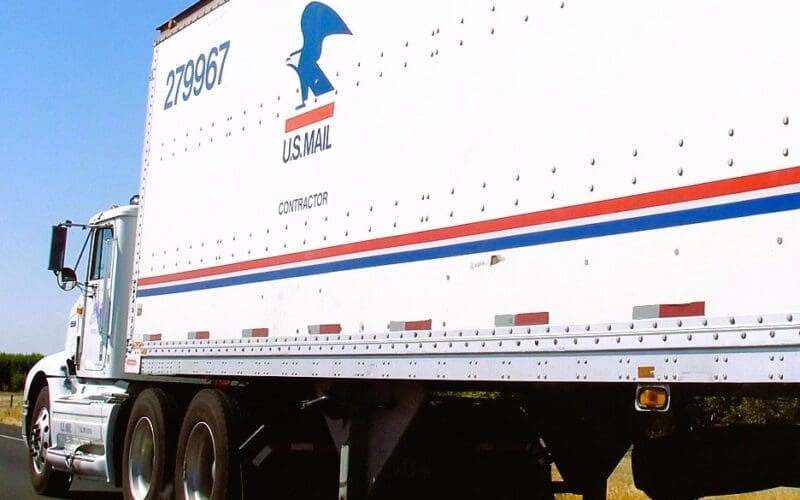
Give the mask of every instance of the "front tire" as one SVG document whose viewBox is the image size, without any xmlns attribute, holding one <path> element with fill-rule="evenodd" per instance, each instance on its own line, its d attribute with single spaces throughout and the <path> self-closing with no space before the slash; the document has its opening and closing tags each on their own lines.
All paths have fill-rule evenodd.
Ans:
<svg viewBox="0 0 800 500">
<path fill-rule="evenodd" d="M 45 386 L 38 394 L 34 408 L 28 440 L 29 456 L 28 460 L 30 480 L 34 490 L 40 495 L 60 497 L 66 495 L 71 483 L 72 475 L 66 472 L 56 470 L 46 463 L 45 459 L 47 451 L 52 445 L 52 437 L 49 402 L 49 389 Z"/>
<path fill-rule="evenodd" d="M 151 500 L 161 498 L 171 498 L 173 494 L 172 465 L 174 461 L 177 424 L 177 412 L 174 398 L 163 389 L 147 389 L 138 396 L 131 411 L 125 437 L 123 461 L 123 495 L 126 500 Z"/>
<path fill-rule="evenodd" d="M 213 389 L 204 389 L 195 396 L 190 404 L 182 424 L 178 442 L 175 472 L 176 486 L 176 498 L 180 500 L 208 499 L 219 500 L 239 497 L 241 492 L 240 473 L 236 454 L 237 430 L 240 424 L 239 412 L 235 399 L 221 391 Z"/>
</svg>

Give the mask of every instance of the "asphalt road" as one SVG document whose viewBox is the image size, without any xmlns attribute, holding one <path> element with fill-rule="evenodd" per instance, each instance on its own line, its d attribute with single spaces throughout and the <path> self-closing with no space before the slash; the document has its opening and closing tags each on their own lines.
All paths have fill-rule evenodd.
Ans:
<svg viewBox="0 0 800 500">
<path fill-rule="evenodd" d="M 0 424 L 0 497 L 8 499 L 39 499 L 44 498 L 36 495 L 30 485 L 27 464 L 27 449 L 20 435 L 20 431 L 18 427 Z M 92 499 L 101 500 L 122 500 L 122 495 L 120 490 L 109 485 L 102 481 L 79 479 L 73 482 L 68 498 Z"/>
</svg>

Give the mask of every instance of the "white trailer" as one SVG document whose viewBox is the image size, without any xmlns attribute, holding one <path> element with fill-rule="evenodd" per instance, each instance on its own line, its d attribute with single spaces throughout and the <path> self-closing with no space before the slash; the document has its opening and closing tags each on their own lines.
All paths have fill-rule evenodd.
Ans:
<svg viewBox="0 0 800 500">
<path fill-rule="evenodd" d="M 654 498 L 685 498 L 798 484 L 800 348 L 800 167 L 798 39 L 793 28 L 800 13 L 797 2 L 447 1 L 423 4 L 356 0 L 303 1 L 203 0 L 158 28 L 151 75 L 139 197 L 90 219 L 86 277 L 63 265 L 68 222 L 54 228 L 50 267 L 63 287 L 82 291 L 71 312 L 65 350 L 42 360 L 27 376 L 23 430 L 31 451 L 31 479 L 39 494 L 64 493 L 75 475 L 99 477 L 121 485 L 126 498 L 317 498 L 355 499 L 408 497 L 549 498 L 558 490 L 604 499 L 607 477 L 631 445 L 636 485 Z M 565 481 L 551 482 L 550 464 L 555 463 Z"/>
</svg>

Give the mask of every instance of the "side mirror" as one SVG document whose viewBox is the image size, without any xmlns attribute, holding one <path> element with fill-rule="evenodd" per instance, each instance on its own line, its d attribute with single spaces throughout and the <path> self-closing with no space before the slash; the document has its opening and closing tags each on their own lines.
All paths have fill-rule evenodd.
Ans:
<svg viewBox="0 0 800 500">
<path fill-rule="evenodd" d="M 66 249 L 68 228 L 64 226 L 59 225 L 52 227 L 51 245 L 48 270 L 56 272 L 58 274 L 64 267 L 64 261 Z M 75 275 L 74 271 L 72 271 L 73 278 Z"/>
<path fill-rule="evenodd" d="M 74 289 L 77 284 L 77 278 L 76 274 L 74 270 L 70 268 L 63 268 L 56 272 L 57 280 L 58 285 L 62 290 L 67 291 Z"/>
</svg>

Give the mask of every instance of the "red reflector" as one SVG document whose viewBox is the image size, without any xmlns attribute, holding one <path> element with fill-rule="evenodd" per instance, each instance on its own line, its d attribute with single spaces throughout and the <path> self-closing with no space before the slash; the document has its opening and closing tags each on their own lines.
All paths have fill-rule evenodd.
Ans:
<svg viewBox="0 0 800 500">
<path fill-rule="evenodd" d="M 269 333 L 269 328 L 254 328 L 252 329 L 248 329 L 242 330 L 242 337 L 245 338 L 256 337 L 261 338 L 268 337 Z"/>
<path fill-rule="evenodd" d="M 160 341 L 161 341 L 162 336 L 159 332 L 158 334 L 147 334 L 143 335 L 143 341 L 147 342 Z"/>
<path fill-rule="evenodd" d="M 319 326 L 319 334 L 339 334 L 342 329 L 340 324 L 323 324 Z"/>
<path fill-rule="evenodd" d="M 411 321 L 405 322 L 405 330 L 432 330 L 432 319 L 427 319 L 429 320 Z"/>
<path fill-rule="evenodd" d="M 696 302 L 681 304 L 661 304 L 659 307 L 659 317 L 662 318 L 678 317 L 693 316 L 701 316 L 705 315 L 705 302 Z"/>
<path fill-rule="evenodd" d="M 536 312 L 534 313 L 522 313 L 514 315 L 514 326 L 537 325 L 544 325 L 549 324 L 549 312 Z"/>
<path fill-rule="evenodd" d="M 190 332 L 188 333 L 188 337 L 190 340 L 194 340 L 209 339 L 211 334 L 207 331 L 196 331 L 194 332 Z"/>
</svg>

